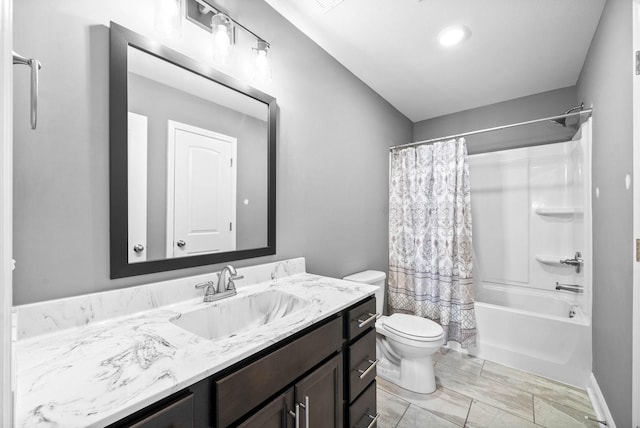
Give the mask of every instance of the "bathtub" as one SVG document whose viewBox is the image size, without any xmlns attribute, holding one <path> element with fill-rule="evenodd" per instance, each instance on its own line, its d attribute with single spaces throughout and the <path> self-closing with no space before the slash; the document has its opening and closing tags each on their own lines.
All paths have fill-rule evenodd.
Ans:
<svg viewBox="0 0 640 428">
<path fill-rule="evenodd" d="M 474 289 L 477 332 L 477 346 L 467 351 L 472 355 L 583 388 L 588 385 L 591 374 L 591 278 L 592 260 L 591 225 L 591 123 L 589 119 L 571 141 L 554 144 L 473 155 L 469 156 L 473 226 Z M 581 252 L 584 265 L 580 270 L 561 264 L 560 260 L 570 258 L 577 251 Z M 581 285 L 584 290 L 582 294 L 556 290 L 557 283 Z"/>
<path fill-rule="evenodd" d="M 560 293 L 545 292 L 498 285 L 489 285 L 485 283 L 477 292 L 475 305 L 477 329 L 477 340 L 476 347 L 469 350 L 469 354 L 488 360 L 533 373 L 583 388 L 587 387 L 591 370 L 591 326 L 581 308 L 575 304 L 575 295 Z"/>
</svg>

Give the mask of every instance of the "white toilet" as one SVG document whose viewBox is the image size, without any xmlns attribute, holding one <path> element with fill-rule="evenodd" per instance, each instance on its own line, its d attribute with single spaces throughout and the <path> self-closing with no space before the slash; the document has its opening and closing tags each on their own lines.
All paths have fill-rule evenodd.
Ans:
<svg viewBox="0 0 640 428">
<path fill-rule="evenodd" d="M 432 355 L 440 349 L 444 343 L 444 331 L 440 325 L 431 320 L 413 315 L 399 314 L 394 314 L 390 316 L 381 316 L 376 323 L 377 341 L 377 375 L 405 389 L 420 393 L 433 393 L 436 389 L 435 376 L 433 368 Z M 376 293 L 376 310 L 378 314 L 383 314 L 384 298 L 386 294 L 386 273 L 378 271 L 369 270 L 343 277 L 344 280 L 380 286 Z"/>
</svg>

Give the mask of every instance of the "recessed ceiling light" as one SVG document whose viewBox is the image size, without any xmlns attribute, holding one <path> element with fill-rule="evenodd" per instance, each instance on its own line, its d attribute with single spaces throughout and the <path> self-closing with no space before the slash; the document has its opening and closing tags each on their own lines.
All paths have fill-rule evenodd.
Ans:
<svg viewBox="0 0 640 428">
<path fill-rule="evenodd" d="M 453 46 L 462 42 L 470 37 L 471 32 L 466 26 L 462 25 L 452 25 L 442 30 L 438 35 L 438 39 L 440 44 L 444 46 Z"/>
</svg>

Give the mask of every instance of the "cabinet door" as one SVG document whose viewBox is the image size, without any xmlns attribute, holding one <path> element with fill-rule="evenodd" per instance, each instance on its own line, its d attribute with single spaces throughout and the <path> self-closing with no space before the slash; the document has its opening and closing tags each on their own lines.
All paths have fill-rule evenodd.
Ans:
<svg viewBox="0 0 640 428">
<path fill-rule="evenodd" d="M 341 349 L 343 340 L 343 322 L 340 316 L 271 353 L 215 382 L 216 407 L 215 412 L 216 426 L 220 428 L 230 426 L 258 407 L 261 403 L 265 402 L 276 392 L 289 387 L 299 378 L 337 350 Z"/>
<path fill-rule="evenodd" d="M 238 428 L 292 428 L 294 419 L 289 412 L 294 410 L 294 390 L 291 388 L 283 394 L 266 405 L 253 416 L 238 426 Z"/>
<path fill-rule="evenodd" d="M 193 428 L 193 396 L 189 395 L 170 404 L 139 421 L 135 423 L 124 425 L 133 428 Z"/>
<path fill-rule="evenodd" d="M 295 384 L 295 394 L 296 404 L 299 408 L 299 428 L 341 428 L 343 424 L 343 400 L 342 355 L 339 354 Z"/>
</svg>

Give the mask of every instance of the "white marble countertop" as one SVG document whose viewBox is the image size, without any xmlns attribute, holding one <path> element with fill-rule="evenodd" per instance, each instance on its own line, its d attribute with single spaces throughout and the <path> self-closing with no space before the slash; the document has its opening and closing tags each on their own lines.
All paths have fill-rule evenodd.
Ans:
<svg viewBox="0 0 640 428">
<path fill-rule="evenodd" d="M 193 384 L 341 310 L 374 293 L 377 287 L 303 273 L 298 273 L 287 277 L 238 288 L 238 294 L 231 299 L 270 289 L 280 290 L 312 302 L 305 310 L 277 321 L 230 336 L 214 340 L 207 340 L 178 327 L 169 321 L 182 313 L 217 303 L 203 303 L 201 297 L 128 315 L 18 340 L 15 345 L 17 370 L 16 427 L 100 427 L 112 423 L 169 395 Z"/>
</svg>

